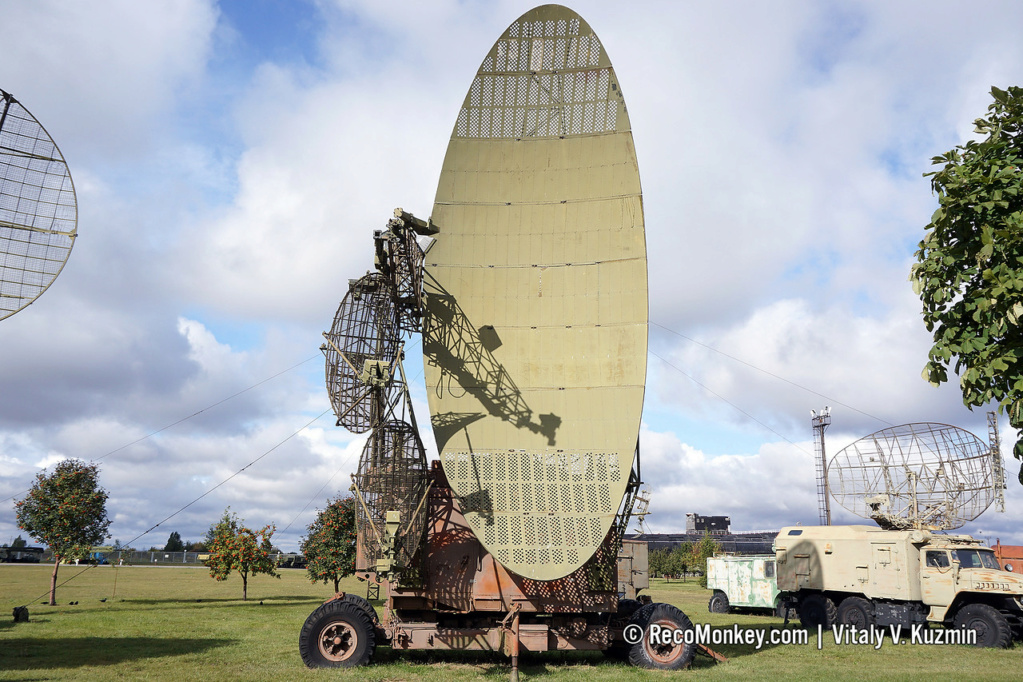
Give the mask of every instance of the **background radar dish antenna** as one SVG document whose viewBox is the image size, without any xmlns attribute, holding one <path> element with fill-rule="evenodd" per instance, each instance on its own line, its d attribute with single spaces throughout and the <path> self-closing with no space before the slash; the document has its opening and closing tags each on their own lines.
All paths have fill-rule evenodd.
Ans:
<svg viewBox="0 0 1023 682">
<path fill-rule="evenodd" d="M 883 429 L 858 440 L 836 454 L 828 466 L 827 476 L 831 492 L 842 506 L 861 517 L 873 519 L 885 529 L 918 528 L 937 530 L 957 528 L 976 518 L 990 506 L 996 495 L 996 478 L 989 445 L 964 429 L 939 423 L 914 423 Z"/>
<path fill-rule="evenodd" d="M 32 303 L 51 285 L 66 263 L 77 233 L 77 203 L 73 183 L 66 163 L 55 143 L 40 123 L 10 94 L 0 89 L 0 320 L 9 317 Z"/>
<path fill-rule="evenodd" d="M 339 307 L 330 331 L 323 334 L 327 342 L 321 347 L 326 359 L 326 382 L 331 404 L 338 418 L 337 424 L 355 433 L 363 433 L 384 419 L 399 392 L 399 383 L 394 375 L 401 342 L 399 321 L 394 302 L 393 286 L 381 273 L 371 273 L 349 283 L 349 290 Z"/>
</svg>

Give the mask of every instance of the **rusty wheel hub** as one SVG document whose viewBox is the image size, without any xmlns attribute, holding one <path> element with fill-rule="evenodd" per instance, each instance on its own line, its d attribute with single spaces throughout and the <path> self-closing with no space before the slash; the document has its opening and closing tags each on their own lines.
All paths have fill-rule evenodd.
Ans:
<svg viewBox="0 0 1023 682">
<path fill-rule="evenodd" d="M 685 643 L 673 644 L 675 643 L 663 644 L 659 643 L 655 644 L 650 642 L 648 638 L 644 637 L 644 646 L 650 655 L 651 659 L 662 665 L 669 665 L 683 655 L 685 647 Z M 659 625 L 663 628 L 672 629 L 676 628 L 677 624 L 673 621 L 668 619 L 665 619 L 652 622 Z"/>
<path fill-rule="evenodd" d="M 318 638 L 319 652 L 327 659 L 334 662 L 344 661 L 354 653 L 358 643 L 358 634 L 352 626 L 343 622 L 328 623 L 322 630 Z"/>
</svg>

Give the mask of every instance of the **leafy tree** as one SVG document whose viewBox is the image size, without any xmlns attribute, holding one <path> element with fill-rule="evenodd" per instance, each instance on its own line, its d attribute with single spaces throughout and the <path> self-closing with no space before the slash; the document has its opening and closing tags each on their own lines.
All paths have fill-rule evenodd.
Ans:
<svg viewBox="0 0 1023 682">
<path fill-rule="evenodd" d="M 975 130 L 983 139 L 971 140 L 931 160 L 940 169 L 927 174 L 939 202 L 919 246 L 911 273 L 914 290 L 922 300 L 924 321 L 934 340 L 922 375 L 935 386 L 948 380 L 947 369 L 955 358 L 954 372 L 958 375 L 964 403 L 971 409 L 997 400 L 999 413 L 1007 410 L 1011 427 L 1023 430 L 1023 91 L 1011 86 L 1008 90 L 992 89 L 993 101 L 986 116 L 975 121 Z M 1023 431 L 1014 447 L 1014 457 L 1023 460 Z"/>
<path fill-rule="evenodd" d="M 257 531 L 247 528 L 228 508 L 219 522 L 211 526 L 206 536 L 209 543 L 210 557 L 203 562 L 210 570 L 210 576 L 219 581 L 226 580 L 234 570 L 241 575 L 243 582 L 243 600 L 247 600 L 247 580 L 250 575 L 266 574 L 280 579 L 275 563 L 271 557 L 271 538 L 275 530 L 274 524 L 268 525 Z"/>
<path fill-rule="evenodd" d="M 37 474 L 36 480 L 26 497 L 15 502 L 18 526 L 51 549 L 54 559 L 54 568 L 51 579 L 50 605 L 54 605 L 58 570 L 61 562 L 86 557 L 93 545 L 99 544 L 108 537 L 107 531 L 111 522 L 106 513 L 107 492 L 100 487 L 98 481 L 98 466 L 70 458 L 57 464 L 52 474 L 47 475 L 45 471 Z"/>
<path fill-rule="evenodd" d="M 339 583 L 342 578 L 353 574 L 355 569 L 356 543 L 356 518 L 355 499 L 350 496 L 343 498 L 339 496 L 329 501 L 325 509 L 319 512 L 307 530 L 308 534 L 302 541 L 301 550 L 306 559 L 309 578 L 313 583 L 320 582 L 326 583 L 333 581 L 335 594 L 339 589 Z"/>
<path fill-rule="evenodd" d="M 692 542 L 683 542 L 672 550 L 668 558 L 668 563 L 670 568 L 671 574 L 682 578 L 684 583 L 686 574 L 691 565 Z"/>
<path fill-rule="evenodd" d="M 27 541 L 23 537 L 19 535 L 11 544 L 11 548 L 16 549 L 23 548 L 27 546 Z"/>
<path fill-rule="evenodd" d="M 184 545 L 178 532 L 174 531 L 170 535 L 163 551 L 170 552 L 179 552 L 184 551 Z"/>
<path fill-rule="evenodd" d="M 666 576 L 669 571 L 669 561 L 670 551 L 665 549 L 649 551 L 648 560 L 648 568 L 652 576 Z"/>
<path fill-rule="evenodd" d="M 707 559 L 712 557 L 721 550 L 721 544 L 715 541 L 709 533 L 705 531 L 701 540 L 692 547 L 692 566 L 697 567 L 701 574 L 699 582 L 702 587 L 706 587 L 707 583 L 706 566 Z"/>
</svg>

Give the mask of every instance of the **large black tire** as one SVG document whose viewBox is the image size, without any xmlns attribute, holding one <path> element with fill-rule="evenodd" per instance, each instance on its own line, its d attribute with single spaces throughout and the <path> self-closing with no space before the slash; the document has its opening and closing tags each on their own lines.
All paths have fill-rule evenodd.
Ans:
<svg viewBox="0 0 1023 682">
<path fill-rule="evenodd" d="M 643 605 L 639 600 L 627 599 L 621 599 L 618 603 L 617 611 L 613 617 L 613 620 L 620 624 L 627 624 L 631 618 Z M 624 661 L 628 659 L 630 645 L 620 639 L 615 639 L 611 643 L 603 652 L 607 657 L 615 660 Z"/>
<path fill-rule="evenodd" d="M 708 610 L 712 613 L 720 613 L 725 614 L 730 612 L 730 606 L 728 598 L 726 594 L 719 590 L 715 590 L 708 603 Z"/>
<path fill-rule="evenodd" d="M 368 600 L 358 595 L 351 593 L 345 593 L 341 600 L 345 602 L 350 603 L 357 606 L 366 612 L 372 623 L 376 623 L 378 619 L 377 613 Z"/>
<path fill-rule="evenodd" d="M 875 611 L 873 603 L 861 597 L 848 597 L 839 604 L 837 611 L 837 621 L 839 624 L 848 625 L 858 629 L 867 629 L 875 624 Z"/>
<path fill-rule="evenodd" d="M 696 653 L 697 646 L 695 642 L 675 644 L 652 644 L 649 637 L 651 625 L 656 625 L 673 630 L 692 630 L 693 626 L 689 618 L 675 606 L 663 603 L 653 603 L 645 606 L 635 613 L 630 621 L 630 626 L 634 624 L 641 628 L 643 635 L 640 641 L 631 645 L 629 651 L 629 661 L 632 666 L 651 669 L 672 670 L 682 669 L 690 665 Z"/>
<path fill-rule="evenodd" d="M 309 668 L 326 667 L 350 668 L 368 664 L 375 650 L 375 632 L 373 624 L 366 612 L 360 606 L 344 600 L 335 600 L 322 605 L 307 618 L 300 633 L 299 649 L 303 661 Z"/>
<path fill-rule="evenodd" d="M 987 604 L 968 604 L 960 609 L 957 613 L 954 620 L 954 627 L 961 629 L 971 629 L 977 632 L 976 647 L 1006 648 L 1011 645 L 1013 635 L 1010 627 L 1004 615 L 997 609 Z"/>
<path fill-rule="evenodd" d="M 831 627 L 836 622 L 837 610 L 833 601 L 822 594 L 813 593 L 800 598 L 798 609 L 801 624 L 803 628 L 815 630 L 819 624 L 826 629 Z"/>
</svg>

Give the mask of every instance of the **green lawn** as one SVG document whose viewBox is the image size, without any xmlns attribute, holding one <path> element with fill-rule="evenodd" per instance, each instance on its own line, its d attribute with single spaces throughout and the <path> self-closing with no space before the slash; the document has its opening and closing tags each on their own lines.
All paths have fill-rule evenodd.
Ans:
<svg viewBox="0 0 1023 682">
<path fill-rule="evenodd" d="M 30 623 L 13 624 L 12 609 L 47 593 L 52 566 L 0 565 L 0 679 L 109 679 L 117 677 L 157 679 L 291 679 L 414 680 L 508 679 L 508 661 L 497 654 L 421 652 L 399 654 L 379 647 L 373 666 L 349 671 L 305 669 L 298 654 L 298 633 L 307 615 L 332 593 L 329 586 L 309 584 L 304 571 L 285 570 L 280 580 L 259 576 L 249 580 L 249 602 L 241 601 L 241 583 L 237 576 L 218 584 L 201 568 L 171 567 L 100 567 L 87 570 L 57 591 L 58 607 L 47 607 L 45 597 L 29 606 Z M 570 680 L 657 680 L 678 676 L 693 679 L 1019 679 L 1023 658 L 1023 645 L 1002 652 L 957 646 L 892 645 L 887 639 L 879 651 L 867 646 L 835 645 L 831 633 L 825 633 L 823 649 L 818 651 L 815 633 L 807 645 L 767 646 L 758 651 L 751 645 L 717 647 L 729 660 L 722 665 L 698 656 L 691 671 L 676 673 L 638 670 L 605 660 L 601 654 L 561 653 L 526 655 L 522 663 L 521 679 Z M 782 620 L 769 616 L 707 613 L 708 592 L 697 585 L 656 580 L 648 593 L 656 600 L 677 604 L 695 623 L 765 629 L 782 628 Z M 365 585 L 352 580 L 341 588 L 364 595 Z M 60 579 L 67 579 L 83 569 L 61 566 Z"/>
</svg>

